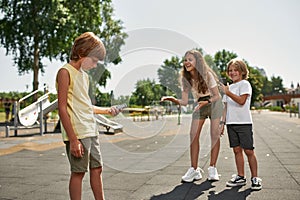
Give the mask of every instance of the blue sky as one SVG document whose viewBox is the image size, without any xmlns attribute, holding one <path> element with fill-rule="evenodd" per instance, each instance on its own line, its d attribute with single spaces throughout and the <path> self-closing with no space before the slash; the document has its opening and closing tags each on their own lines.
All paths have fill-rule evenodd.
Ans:
<svg viewBox="0 0 300 200">
<path fill-rule="evenodd" d="M 213 55 L 218 51 L 224 49 L 237 53 L 239 57 L 248 61 L 250 65 L 264 68 L 269 78 L 274 75 L 282 78 L 285 86 L 289 87 L 292 81 L 296 84 L 300 81 L 300 69 L 297 57 L 300 55 L 300 11 L 300 4 L 298 0 L 230 0 L 222 1 L 212 0 L 208 1 L 200 0 L 125 0 L 112 0 L 116 12 L 114 17 L 122 21 L 126 32 L 130 33 L 128 39 L 136 43 L 141 42 L 139 36 L 146 38 L 150 37 L 149 43 L 154 42 L 149 50 L 149 44 L 142 44 L 139 49 L 124 46 L 122 55 L 124 56 L 123 62 L 117 66 L 108 67 L 112 72 L 112 77 L 104 91 L 115 90 L 120 94 L 127 94 L 131 92 L 136 81 L 147 77 L 156 78 L 156 70 L 164 60 L 174 55 L 181 56 L 186 50 L 194 48 L 195 46 L 203 48 L 207 53 Z M 13 66 L 11 57 L 5 55 L 5 50 L 0 48 L 1 68 L 4 74 L 1 79 L 0 91 L 25 91 L 27 85 L 29 91 L 32 87 L 32 73 L 22 76 L 18 76 L 17 69 Z M 61 62 L 46 62 L 47 66 L 45 74 L 38 79 L 41 84 L 46 83 L 54 87 L 55 74 L 61 65 Z M 166 35 L 157 40 L 149 35 L 153 29 Z M 136 38 L 129 37 L 135 34 Z"/>
</svg>

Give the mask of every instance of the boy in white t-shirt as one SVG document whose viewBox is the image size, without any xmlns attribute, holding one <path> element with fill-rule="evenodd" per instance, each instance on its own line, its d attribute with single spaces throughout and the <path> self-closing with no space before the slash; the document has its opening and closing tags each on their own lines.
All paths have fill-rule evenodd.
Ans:
<svg viewBox="0 0 300 200">
<path fill-rule="evenodd" d="M 224 124 L 226 124 L 229 139 L 230 147 L 233 148 L 237 170 L 237 175 L 233 175 L 232 179 L 225 184 L 231 187 L 238 186 L 246 184 L 246 180 L 244 170 L 244 162 L 243 151 L 246 154 L 250 168 L 251 174 L 251 190 L 259 190 L 262 188 L 261 181 L 257 174 L 257 161 L 256 156 L 254 152 L 252 124 L 252 118 L 250 110 L 251 98 L 252 92 L 252 88 L 250 84 L 246 79 L 248 78 L 248 70 L 246 64 L 242 60 L 236 59 L 232 59 L 227 66 L 227 74 L 233 82 L 231 85 L 223 86 L 224 93 L 223 100 L 225 107 L 223 115 L 223 121 L 221 121 L 222 127 L 222 133 L 224 130 Z"/>
</svg>

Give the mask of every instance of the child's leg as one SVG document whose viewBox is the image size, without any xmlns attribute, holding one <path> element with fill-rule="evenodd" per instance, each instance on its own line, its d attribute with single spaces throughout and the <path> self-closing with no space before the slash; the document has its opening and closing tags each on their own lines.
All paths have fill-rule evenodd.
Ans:
<svg viewBox="0 0 300 200">
<path fill-rule="evenodd" d="M 85 174 L 84 172 L 82 173 L 78 173 L 72 172 L 71 175 L 69 183 L 69 187 L 70 199 L 73 200 L 79 200 L 81 199 L 82 187 L 82 180 Z"/>
<path fill-rule="evenodd" d="M 99 168 L 94 168 L 90 169 L 90 183 L 94 196 L 95 200 L 104 200 L 103 184 L 102 181 L 102 167 L 97 167 Z"/>
<path fill-rule="evenodd" d="M 220 145 L 220 137 L 217 141 L 212 144 L 213 146 L 211 150 L 210 165 L 210 166 L 214 166 L 215 167 L 216 165 L 219 153 Z"/>
<path fill-rule="evenodd" d="M 235 156 L 235 160 L 238 174 L 240 176 L 244 176 L 244 164 L 243 149 L 239 146 L 235 147 L 234 146 L 233 151 Z"/>
<path fill-rule="evenodd" d="M 198 161 L 200 146 L 199 139 L 201 130 L 203 125 L 205 121 L 206 120 L 202 119 L 200 120 L 192 120 L 192 122 L 190 132 L 190 153 L 191 165 L 195 170 L 198 166 Z"/>
<path fill-rule="evenodd" d="M 219 127 L 220 119 L 213 119 L 215 120 L 211 120 L 211 149 L 210 162 L 210 166 L 214 166 L 215 167 L 216 165 L 219 153 L 220 145 L 220 132 Z"/>
<path fill-rule="evenodd" d="M 257 177 L 258 175 L 257 171 L 258 167 L 257 160 L 255 155 L 254 150 L 246 149 L 244 150 L 246 155 L 247 155 L 248 161 L 250 168 L 252 177 Z"/>
</svg>

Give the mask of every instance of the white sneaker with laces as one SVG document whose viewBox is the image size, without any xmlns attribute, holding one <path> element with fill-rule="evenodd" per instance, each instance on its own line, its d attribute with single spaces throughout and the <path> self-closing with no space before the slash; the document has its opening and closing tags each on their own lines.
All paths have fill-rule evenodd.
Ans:
<svg viewBox="0 0 300 200">
<path fill-rule="evenodd" d="M 196 169 L 196 170 L 192 167 L 190 167 L 187 172 L 186 172 L 184 176 L 182 176 L 182 181 L 187 182 L 193 182 L 195 180 L 200 180 L 202 178 L 201 171 L 200 173 L 201 169 L 199 168 Z"/>
<path fill-rule="evenodd" d="M 244 177 L 242 177 L 238 175 L 234 174 L 230 180 L 231 181 L 226 182 L 226 186 L 233 187 L 237 186 L 241 186 L 246 185 L 246 178 Z"/>
<path fill-rule="evenodd" d="M 219 179 L 219 175 L 217 171 L 217 168 L 212 166 L 209 166 L 208 171 L 208 180 L 213 181 L 218 181 Z"/>
<path fill-rule="evenodd" d="M 251 189 L 254 190 L 261 190 L 262 188 L 262 182 L 261 184 L 262 180 L 263 179 L 256 177 L 255 177 L 251 179 L 252 184 L 251 185 Z"/>
</svg>

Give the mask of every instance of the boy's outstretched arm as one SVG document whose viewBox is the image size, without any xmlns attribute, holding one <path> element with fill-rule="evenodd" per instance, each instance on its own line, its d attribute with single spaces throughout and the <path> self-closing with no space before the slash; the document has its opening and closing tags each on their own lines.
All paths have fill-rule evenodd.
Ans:
<svg viewBox="0 0 300 200">
<path fill-rule="evenodd" d="M 111 107 L 107 107 L 103 108 L 103 107 L 94 106 L 93 109 L 94 113 L 97 114 L 106 114 L 114 116 L 118 115 L 120 111 L 117 107 L 113 106 Z"/>
</svg>

